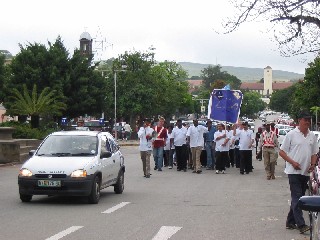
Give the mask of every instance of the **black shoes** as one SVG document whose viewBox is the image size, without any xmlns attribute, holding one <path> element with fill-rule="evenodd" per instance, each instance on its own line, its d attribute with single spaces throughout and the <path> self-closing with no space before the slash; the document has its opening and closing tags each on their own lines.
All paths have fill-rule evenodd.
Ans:
<svg viewBox="0 0 320 240">
<path fill-rule="evenodd" d="M 198 174 L 203 173 L 201 172 L 203 171 L 199 170 L 195 172 Z"/>
<path fill-rule="evenodd" d="M 297 229 L 297 226 L 294 224 L 289 224 L 287 223 L 286 225 L 286 229 Z"/>
<path fill-rule="evenodd" d="M 306 225 L 299 226 L 301 227 L 296 226 L 296 224 L 287 223 L 286 225 L 286 229 L 290 229 L 290 230 L 294 229 L 298 229 L 300 233 L 301 234 L 302 234 L 310 230 L 311 229 L 310 226 Z"/>
<path fill-rule="evenodd" d="M 301 225 L 303 226 L 298 227 L 299 230 L 301 234 L 302 234 L 310 230 L 310 226 L 305 225 Z"/>
</svg>

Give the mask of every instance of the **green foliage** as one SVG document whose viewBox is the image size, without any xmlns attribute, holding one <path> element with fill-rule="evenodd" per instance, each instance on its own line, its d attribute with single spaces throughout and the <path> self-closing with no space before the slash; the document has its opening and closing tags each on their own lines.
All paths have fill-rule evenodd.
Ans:
<svg viewBox="0 0 320 240">
<path fill-rule="evenodd" d="M 10 112 L 15 104 L 11 89 L 15 89 L 22 93 L 24 83 L 30 93 L 35 83 L 39 92 L 43 91 L 46 87 L 56 92 L 55 95 L 59 101 L 67 105 L 63 114 L 67 117 L 75 117 L 87 114 L 92 116 L 99 114 L 104 110 L 106 110 L 108 101 L 105 101 L 107 89 L 107 82 L 100 72 L 94 71 L 94 67 L 90 66 L 92 58 L 88 58 L 80 53 L 77 49 L 71 59 L 59 36 L 53 43 L 48 42 L 48 49 L 45 45 L 36 43 L 32 44 L 30 43 L 25 46 L 20 45 L 20 53 L 17 54 L 10 65 L 10 70 L 12 74 L 10 79 L 4 87 L 5 97 L 5 106 Z M 53 118 L 62 115 L 55 112 L 50 109 Z M 0 85 L 1 83 L 1 75 L 0 77 Z"/>
<path fill-rule="evenodd" d="M 243 99 L 241 107 L 240 114 L 241 116 L 254 117 L 254 115 L 260 111 L 264 110 L 266 106 L 266 103 L 262 101 L 261 97 L 259 93 L 250 91 L 246 91 L 243 95 Z"/>
<path fill-rule="evenodd" d="M 58 116 L 61 116 L 62 111 L 67 107 L 63 102 L 59 101 L 55 95 L 55 90 L 50 91 L 49 87 L 44 88 L 38 97 L 37 90 L 37 86 L 34 84 L 32 92 L 30 97 L 27 87 L 24 83 L 23 85 L 23 95 L 16 89 L 12 90 L 13 95 L 12 97 L 13 101 L 9 112 L 13 115 L 27 115 L 31 116 L 32 127 L 35 128 L 39 126 L 39 116 L 43 115 L 50 114 Z M 32 118 L 36 118 L 35 122 Z"/>
<path fill-rule="evenodd" d="M 186 79 L 187 74 L 180 65 L 174 62 L 165 61 L 155 65 L 153 58 L 155 56 L 151 53 L 142 53 L 138 52 L 126 53 L 122 55 L 118 59 L 114 61 L 114 70 L 116 71 L 117 79 L 117 116 L 121 116 L 126 119 L 138 116 L 142 117 L 149 116 L 147 117 L 160 115 L 169 116 L 178 112 L 183 113 L 192 109 L 192 100 L 191 96 L 188 92 L 188 86 L 187 82 L 181 80 Z M 127 67 L 125 71 L 121 71 L 121 66 L 124 62 Z"/>
<path fill-rule="evenodd" d="M 314 61 L 308 64 L 309 68 L 306 68 L 304 82 L 299 82 L 295 85 L 296 87 L 291 103 L 290 108 L 290 113 L 294 116 L 302 109 L 310 109 L 314 106 L 318 106 L 320 102 L 320 97 L 319 93 L 320 85 L 320 57 L 316 57 Z"/>
<path fill-rule="evenodd" d="M 230 84 L 231 88 L 234 89 L 239 89 L 241 84 L 241 81 L 236 77 L 232 75 L 225 71 L 221 71 L 222 66 L 218 65 L 214 65 L 216 66 L 209 65 L 206 69 L 205 67 L 201 72 L 202 72 L 201 76 L 204 81 L 203 84 L 205 89 L 210 89 L 210 93 L 213 89 L 213 85 L 217 80 L 221 80 L 226 82 L 226 84 Z"/>
<path fill-rule="evenodd" d="M 291 103 L 293 100 L 293 95 L 295 91 L 296 88 L 294 84 L 293 86 L 290 87 L 282 90 L 278 90 L 278 91 L 272 93 L 270 100 L 269 108 L 275 111 L 282 112 L 290 112 L 291 104 Z M 285 98 L 285 102 L 284 100 Z"/>
<path fill-rule="evenodd" d="M 101 114 L 105 107 L 105 102 L 104 100 L 108 95 L 109 99 L 111 95 L 107 88 L 106 80 L 99 71 L 94 71 L 94 67 L 90 67 L 88 64 L 88 59 L 81 54 L 80 51 L 75 51 L 73 57 L 69 60 L 70 68 L 68 78 L 66 82 L 63 86 L 63 92 L 66 99 L 66 103 L 68 107 L 66 111 L 66 115 L 70 117 L 84 116 L 86 114 L 90 115 Z"/>
<path fill-rule="evenodd" d="M 208 67 L 203 69 L 201 72 L 202 72 L 201 77 L 203 79 L 203 83 L 198 94 L 200 98 L 207 99 L 210 95 L 213 89 L 219 89 L 224 87 L 225 85 L 230 84 L 231 89 L 240 89 L 241 81 L 236 77 L 232 75 L 225 71 L 221 71 L 222 67 L 219 65 L 214 65 L 216 66 L 209 65 Z"/>
<path fill-rule="evenodd" d="M 43 139 L 49 134 L 55 131 L 55 129 L 53 128 L 31 128 L 30 124 L 25 123 L 21 123 L 12 121 L 11 122 L 7 122 L 3 123 L 0 124 L 0 127 L 14 127 L 15 129 L 12 136 L 16 139 Z"/>
</svg>

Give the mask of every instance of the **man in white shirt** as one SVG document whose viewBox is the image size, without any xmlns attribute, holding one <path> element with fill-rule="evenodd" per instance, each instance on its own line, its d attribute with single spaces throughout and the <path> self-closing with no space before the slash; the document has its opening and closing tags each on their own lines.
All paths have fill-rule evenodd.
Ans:
<svg viewBox="0 0 320 240">
<path fill-rule="evenodd" d="M 233 126 L 229 125 L 227 127 L 227 136 L 229 139 L 229 156 L 230 162 L 229 166 L 231 165 L 233 168 L 235 164 L 235 136 L 233 136 L 233 132 L 232 127 Z M 228 164 L 227 162 L 227 166 L 228 168 Z"/>
<path fill-rule="evenodd" d="M 285 172 L 288 176 L 291 194 L 291 203 L 290 210 L 287 217 L 286 224 L 286 229 L 298 229 L 301 234 L 311 229 L 305 223 L 302 210 L 298 206 L 298 201 L 300 197 L 304 196 L 307 188 L 307 183 L 309 179 L 309 172 L 313 171 L 316 165 L 318 148 L 317 139 L 314 133 L 309 130 L 311 122 L 311 115 L 307 112 L 301 112 L 298 117 L 298 126 L 293 130 L 287 133 L 281 145 L 279 154 L 286 162 Z"/>
<path fill-rule="evenodd" d="M 220 123 L 216 126 L 218 126 L 218 131 L 215 132 L 214 137 L 215 144 L 216 158 L 216 174 L 217 174 L 221 171 L 224 175 L 225 171 L 226 163 L 228 161 L 229 155 L 228 156 L 229 148 L 229 140 L 228 135 L 224 127 L 224 124 Z"/>
<path fill-rule="evenodd" d="M 198 124 L 198 120 L 196 119 L 197 120 L 193 120 L 193 126 L 188 127 L 187 136 L 187 141 L 188 141 L 190 145 L 192 158 L 194 170 L 193 173 L 197 173 L 199 174 L 202 172 L 201 167 L 200 157 L 202 149 L 204 148 L 204 134 L 208 131 L 206 127 Z"/>
<path fill-rule="evenodd" d="M 186 172 L 187 170 L 187 165 L 188 151 L 186 143 L 187 133 L 187 128 L 182 125 L 182 120 L 178 118 L 176 125 L 177 125 L 173 130 L 171 136 L 171 144 L 174 145 L 176 153 L 177 169 L 177 171 L 182 171 Z"/>
<path fill-rule="evenodd" d="M 242 125 L 243 129 L 241 130 L 236 128 L 237 124 L 234 125 L 234 131 L 233 135 L 237 137 L 239 137 L 239 141 L 240 159 L 240 174 L 244 174 L 245 171 L 247 175 L 250 172 L 252 172 L 252 151 L 255 141 L 255 137 L 253 131 L 249 129 L 249 127 L 248 122 L 243 122 Z"/>
<path fill-rule="evenodd" d="M 140 140 L 139 151 L 140 149 L 140 154 L 143 166 L 144 177 L 149 178 L 150 178 L 150 158 L 152 151 L 152 136 L 153 130 L 150 126 L 150 121 L 146 119 L 146 121 L 145 119 L 142 128 L 141 126 L 138 132 L 138 137 Z"/>
</svg>

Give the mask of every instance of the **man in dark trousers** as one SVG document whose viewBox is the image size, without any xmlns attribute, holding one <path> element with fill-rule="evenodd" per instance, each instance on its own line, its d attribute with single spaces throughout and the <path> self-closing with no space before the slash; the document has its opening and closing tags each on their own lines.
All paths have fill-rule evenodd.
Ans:
<svg viewBox="0 0 320 240">
<path fill-rule="evenodd" d="M 317 139 L 314 133 L 309 130 L 311 123 L 311 114 L 307 112 L 301 112 L 298 116 L 298 126 L 294 129 L 287 133 L 281 145 L 279 154 L 286 162 L 285 172 L 288 176 L 291 194 L 291 206 L 287 217 L 286 224 L 286 229 L 298 229 L 302 233 L 310 230 L 310 227 L 305 224 L 302 211 L 297 204 L 300 197 L 304 196 L 307 188 L 307 183 L 309 179 L 309 173 L 314 170 L 316 165 L 318 148 Z"/>
<path fill-rule="evenodd" d="M 182 125 L 182 120 L 178 118 L 175 129 L 174 127 L 171 134 L 170 142 L 171 140 L 171 145 L 175 146 L 176 157 L 177 165 L 177 171 L 182 171 L 186 172 L 187 170 L 187 165 L 188 151 L 186 143 L 187 133 L 187 128 Z"/>
<path fill-rule="evenodd" d="M 249 129 L 248 124 L 248 122 L 243 122 L 242 125 L 243 129 L 237 129 L 237 124 L 234 125 L 234 136 L 239 137 L 240 160 L 240 174 L 244 174 L 244 171 L 247 175 L 248 174 L 253 171 L 251 170 L 253 169 L 252 162 L 252 151 L 255 141 L 255 137 L 253 131 Z"/>
</svg>

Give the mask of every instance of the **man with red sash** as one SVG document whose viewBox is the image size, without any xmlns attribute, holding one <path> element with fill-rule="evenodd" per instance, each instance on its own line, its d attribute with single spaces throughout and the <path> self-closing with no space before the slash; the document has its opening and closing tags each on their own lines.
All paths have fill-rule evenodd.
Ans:
<svg viewBox="0 0 320 240">
<path fill-rule="evenodd" d="M 153 146 L 153 155 L 155 163 L 155 167 L 154 170 L 162 171 L 163 163 L 164 147 L 166 142 L 167 134 L 167 129 L 163 126 L 165 121 L 163 117 L 160 117 L 158 122 L 157 126 L 154 127 Z"/>
<path fill-rule="evenodd" d="M 275 174 L 274 176 L 275 171 L 275 167 L 278 155 L 276 149 L 277 146 L 278 148 L 278 142 L 277 138 L 276 133 L 275 131 L 271 131 L 271 125 L 268 121 L 265 125 L 265 131 L 262 132 L 258 146 L 258 150 L 262 148 L 262 153 L 264 161 L 265 170 L 267 175 L 267 180 L 274 179 L 275 179 Z"/>
</svg>

